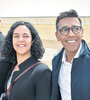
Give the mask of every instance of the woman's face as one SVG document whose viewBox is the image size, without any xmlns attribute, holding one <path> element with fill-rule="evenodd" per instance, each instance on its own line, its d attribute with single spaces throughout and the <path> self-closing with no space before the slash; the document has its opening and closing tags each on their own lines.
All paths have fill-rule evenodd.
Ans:
<svg viewBox="0 0 90 100">
<path fill-rule="evenodd" d="M 32 38 L 30 30 L 24 25 L 20 25 L 14 29 L 13 34 L 13 47 L 16 52 L 17 55 L 30 56 L 31 56 L 30 47 L 31 49 L 32 42 Z"/>
</svg>

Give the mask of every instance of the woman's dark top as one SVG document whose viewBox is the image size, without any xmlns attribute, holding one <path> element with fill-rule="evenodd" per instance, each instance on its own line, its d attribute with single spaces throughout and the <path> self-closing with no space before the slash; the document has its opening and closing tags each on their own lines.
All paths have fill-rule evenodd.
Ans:
<svg viewBox="0 0 90 100">
<path fill-rule="evenodd" d="M 16 81 L 13 86 L 8 97 L 8 100 L 50 100 L 51 86 L 51 71 L 48 66 L 42 63 L 39 63 L 39 64 L 35 66 L 27 72 Z M 16 77 L 26 69 L 33 64 L 38 63 L 36 62 L 41 62 L 33 57 L 31 57 L 29 58 L 25 61 L 19 65 L 19 69 L 21 70 L 14 72 L 11 83 L 15 80 Z M 7 85 L 6 83 L 5 88 L 7 91 Z M 12 70 L 11 70 L 8 76 L 9 79 L 10 74 Z M 14 63 L 13 68 L 15 65 Z"/>
</svg>

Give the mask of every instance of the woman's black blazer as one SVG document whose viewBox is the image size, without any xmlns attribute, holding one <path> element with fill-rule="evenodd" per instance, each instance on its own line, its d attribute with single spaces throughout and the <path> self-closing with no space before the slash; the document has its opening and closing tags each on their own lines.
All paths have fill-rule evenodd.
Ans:
<svg viewBox="0 0 90 100">
<path fill-rule="evenodd" d="M 8 100 L 50 100 L 51 86 L 51 71 L 48 66 L 42 63 L 39 64 L 35 66 L 27 72 L 16 81 L 12 87 L 12 88 L 8 97 Z M 26 69 L 33 64 L 38 63 L 36 62 L 40 62 L 38 60 L 33 57 L 31 57 L 19 65 L 19 71 L 14 72 L 11 83 L 13 83 L 13 82 L 16 78 L 19 75 Z M 7 91 L 7 84 L 5 84 L 5 91 Z M 9 78 L 10 74 L 10 72 L 8 76 L 7 80 Z M 11 66 L 14 67 L 14 66 L 15 65 Z M 11 71 L 12 73 L 12 70 Z"/>
</svg>

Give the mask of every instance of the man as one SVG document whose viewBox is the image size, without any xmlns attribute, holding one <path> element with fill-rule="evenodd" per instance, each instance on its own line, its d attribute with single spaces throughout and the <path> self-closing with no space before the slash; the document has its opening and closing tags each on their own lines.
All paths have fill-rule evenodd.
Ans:
<svg viewBox="0 0 90 100">
<path fill-rule="evenodd" d="M 52 63 L 52 89 L 51 100 L 90 100 L 90 52 L 88 47 L 85 41 L 83 40 L 82 39 L 83 35 L 83 31 L 81 19 L 80 18 L 75 10 L 71 10 L 69 11 L 63 12 L 57 17 L 56 24 L 56 32 L 55 34 L 57 38 L 57 40 L 61 42 L 63 46 L 63 47 L 59 53 L 53 58 Z"/>
</svg>

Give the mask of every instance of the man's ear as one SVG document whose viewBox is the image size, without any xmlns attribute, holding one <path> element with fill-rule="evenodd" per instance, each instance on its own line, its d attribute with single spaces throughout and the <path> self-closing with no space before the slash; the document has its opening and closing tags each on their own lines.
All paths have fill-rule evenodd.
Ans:
<svg viewBox="0 0 90 100">
<path fill-rule="evenodd" d="M 56 31 L 55 33 L 56 37 L 59 42 L 59 35 Z"/>
<path fill-rule="evenodd" d="M 82 38 L 83 36 L 84 29 L 82 27 Z"/>
</svg>

